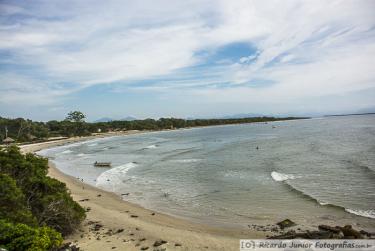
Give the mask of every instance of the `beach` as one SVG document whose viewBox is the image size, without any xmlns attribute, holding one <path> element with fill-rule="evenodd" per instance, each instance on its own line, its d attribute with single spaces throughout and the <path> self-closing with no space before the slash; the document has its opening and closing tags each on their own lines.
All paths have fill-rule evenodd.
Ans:
<svg viewBox="0 0 375 251">
<path fill-rule="evenodd" d="M 262 239 L 281 235 L 308 238 L 339 238 L 324 230 L 327 226 L 349 226 L 373 236 L 374 224 L 372 207 L 373 175 L 370 149 L 373 144 L 364 129 L 373 123 L 373 117 L 360 118 L 329 118 L 322 120 L 313 120 L 282 122 L 271 124 L 257 124 L 222 126 L 164 132 L 137 131 L 112 133 L 20 146 L 23 152 L 37 152 L 54 160 L 49 162 L 49 175 L 65 183 L 73 198 L 87 210 L 87 218 L 74 235 L 65 239 L 86 250 L 112 249 L 143 250 L 162 248 L 169 250 L 238 250 L 240 239 Z M 97 160 L 112 162 L 112 167 L 107 169 L 96 168 L 91 165 Z M 278 224 L 288 218 L 295 223 L 285 229 Z M 360 134 L 363 149 L 358 149 L 356 143 Z M 341 133 L 336 127 L 344 120 L 347 126 L 341 128 Z M 345 139 L 338 137 L 330 132 L 346 135 Z M 359 122 L 363 125 L 353 132 Z M 367 157 L 362 157 L 362 152 L 368 152 Z M 347 196 L 351 192 L 358 195 Z M 349 176 L 350 180 L 342 180 Z"/>
<path fill-rule="evenodd" d="M 49 161 L 49 176 L 53 177 L 66 184 L 73 198 L 83 207 L 88 209 L 87 216 L 85 220 L 75 234 L 67 237 L 64 241 L 71 242 L 85 250 L 152 250 L 156 248 L 167 248 L 167 250 L 239 250 L 239 238 L 262 238 L 266 237 L 267 232 L 250 230 L 229 230 L 202 225 L 179 219 L 143 208 L 137 205 L 124 201 L 116 194 L 104 191 L 84 183 L 78 179 L 67 175 L 61 172 Z M 109 134 L 86 137 L 66 139 L 57 141 L 33 144 L 21 146 L 22 152 L 35 152 L 47 148 L 95 138 L 96 137 L 113 136 Z"/>
</svg>

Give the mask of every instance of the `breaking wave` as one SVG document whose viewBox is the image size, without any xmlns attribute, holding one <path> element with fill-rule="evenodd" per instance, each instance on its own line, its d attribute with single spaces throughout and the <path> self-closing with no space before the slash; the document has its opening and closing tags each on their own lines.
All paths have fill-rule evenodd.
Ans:
<svg viewBox="0 0 375 251">
<path fill-rule="evenodd" d="M 137 166 L 137 164 L 133 162 L 132 162 L 121 165 L 108 170 L 102 173 L 96 180 L 96 186 L 103 188 L 107 190 L 114 191 L 116 187 L 120 187 L 118 185 L 122 183 L 128 171 L 133 168 Z"/>
<path fill-rule="evenodd" d="M 175 161 L 175 162 L 180 163 L 192 163 L 201 161 L 201 159 L 178 159 L 176 160 Z"/>
<path fill-rule="evenodd" d="M 375 210 L 363 210 L 349 209 L 345 209 L 345 211 L 350 213 L 353 214 L 364 217 L 375 219 Z"/>
<path fill-rule="evenodd" d="M 159 147 L 156 145 L 150 145 L 146 147 L 144 148 L 146 149 L 153 149 Z"/>
<path fill-rule="evenodd" d="M 279 172 L 274 171 L 271 173 L 271 177 L 274 178 L 272 179 L 279 182 L 282 181 L 293 179 L 297 178 L 296 176 L 289 174 L 277 173 Z"/>
</svg>

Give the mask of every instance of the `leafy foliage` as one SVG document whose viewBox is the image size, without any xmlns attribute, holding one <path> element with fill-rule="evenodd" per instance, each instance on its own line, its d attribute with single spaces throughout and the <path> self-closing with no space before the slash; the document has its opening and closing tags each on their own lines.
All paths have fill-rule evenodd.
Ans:
<svg viewBox="0 0 375 251">
<path fill-rule="evenodd" d="M 71 198 L 64 183 L 47 176 L 48 168 L 48 164 L 47 159 L 30 154 L 23 155 L 15 145 L 4 149 L 0 149 L 0 217 L 2 220 L 0 228 L 0 245 L 2 245 L 10 250 L 47 250 L 55 246 L 61 242 L 61 235 L 71 234 L 85 217 L 85 212 L 83 208 Z"/>
<path fill-rule="evenodd" d="M 63 240 L 61 234 L 52 229 L 48 227 L 38 227 L 34 228 L 24 224 L 16 223 L 16 224 L 7 222 L 4 220 L 0 220 L 0 246 L 10 251 L 21 251 L 25 250 L 30 251 L 37 251 L 50 250 L 59 247 L 62 243 Z"/>
<path fill-rule="evenodd" d="M 67 118 L 66 116 L 66 120 L 74 122 L 84 122 L 85 115 L 82 112 L 78 111 L 71 111 L 70 113 L 69 111 Z"/>
<path fill-rule="evenodd" d="M 302 118 L 290 117 L 285 118 L 265 117 L 259 117 L 232 119 L 201 119 L 189 120 L 173 118 L 161 118 L 157 120 L 150 119 L 127 121 L 115 121 L 92 123 L 88 123 L 84 122 L 85 116 L 81 111 L 73 111 L 68 114 L 66 119 L 62 121 L 53 120 L 46 123 L 40 122 L 34 122 L 30 120 L 25 120 L 21 118 L 11 119 L 0 118 L 0 140 L 5 138 L 5 132 L 3 128 L 7 127 L 9 131 L 8 135 L 18 142 L 36 141 L 55 136 L 85 136 L 99 131 L 103 132 L 123 130 L 157 130 L 192 127 L 231 124 L 262 122 L 281 120 L 301 119 Z"/>
<path fill-rule="evenodd" d="M 36 220 L 29 209 L 27 208 L 24 194 L 23 193 L 20 188 L 18 188 L 14 179 L 9 176 L 5 174 L 0 173 L 0 219 L 7 219 L 13 222 L 22 222 L 26 223 L 30 225 L 36 225 Z"/>
</svg>

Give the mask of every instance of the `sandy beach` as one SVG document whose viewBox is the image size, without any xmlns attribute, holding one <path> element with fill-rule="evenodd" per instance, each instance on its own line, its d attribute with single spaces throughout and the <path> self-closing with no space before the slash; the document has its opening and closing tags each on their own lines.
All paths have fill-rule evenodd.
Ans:
<svg viewBox="0 0 375 251">
<path fill-rule="evenodd" d="M 84 250 L 162 250 L 166 247 L 166 250 L 239 250 L 239 238 L 264 238 L 269 233 L 252 230 L 242 230 L 222 229 L 201 225 L 148 210 L 137 205 L 124 201 L 117 195 L 86 184 L 75 178 L 61 173 L 50 161 L 49 166 L 49 175 L 65 183 L 74 199 L 87 209 L 87 217 L 76 233 L 66 238 L 66 242 L 72 242 Z M 22 152 L 35 152 L 47 148 L 79 141 L 102 137 L 121 135 L 121 133 L 115 134 L 103 134 L 89 137 L 73 138 L 56 141 L 46 142 L 21 146 Z"/>
</svg>

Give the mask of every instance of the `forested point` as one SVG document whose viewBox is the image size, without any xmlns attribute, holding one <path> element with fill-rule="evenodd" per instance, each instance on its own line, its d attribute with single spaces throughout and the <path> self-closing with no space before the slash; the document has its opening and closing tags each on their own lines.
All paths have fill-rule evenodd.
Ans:
<svg viewBox="0 0 375 251">
<path fill-rule="evenodd" d="M 90 123 L 84 121 L 85 115 L 77 110 L 69 113 L 66 119 L 62 121 L 53 120 L 46 122 L 37 122 L 27 119 L 20 118 L 14 119 L 9 119 L 0 117 L 0 140 L 4 140 L 6 136 L 13 138 L 16 142 L 36 142 L 45 140 L 49 138 L 56 137 L 88 136 L 94 133 L 133 130 L 157 130 L 174 129 L 195 127 L 219 125 L 236 124 L 289 120 L 300 119 L 306 119 L 303 117 L 286 117 L 282 118 L 272 117 L 258 117 L 231 119 L 199 119 L 189 120 L 174 118 L 149 119 L 128 121 L 117 121 Z"/>
<path fill-rule="evenodd" d="M 48 168 L 48 160 L 33 154 L 21 154 L 17 146 L 0 147 L 0 247 L 10 251 L 34 250 L 33 251 L 53 250 L 62 244 L 63 237 L 73 232 L 85 217 L 85 211 L 78 203 L 73 200 L 68 191 L 65 184 L 53 178 L 47 176 Z"/>
</svg>

